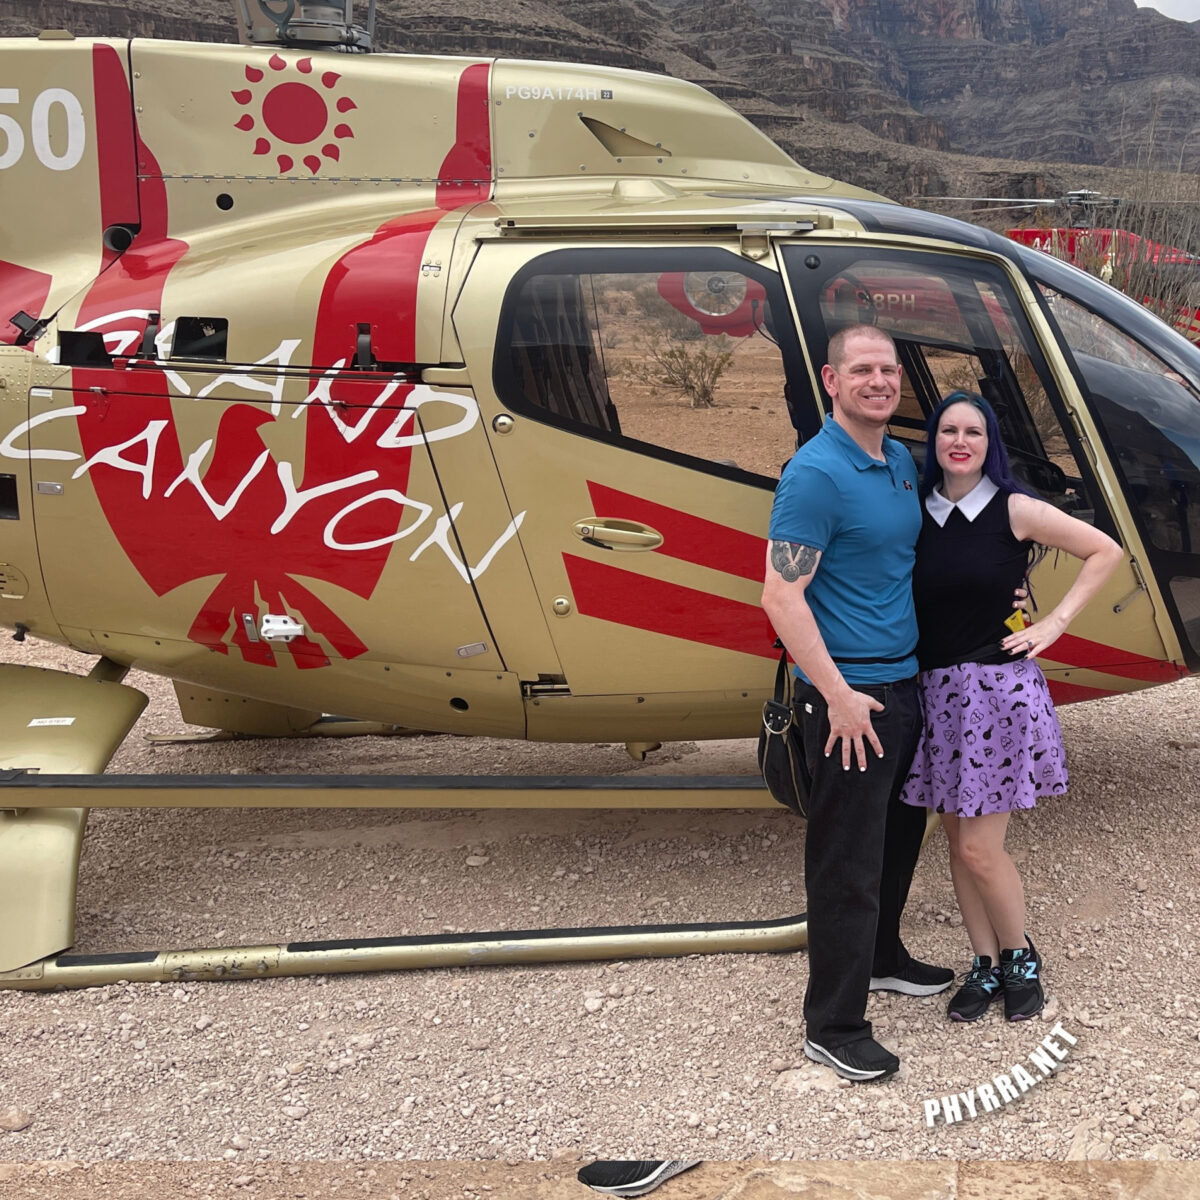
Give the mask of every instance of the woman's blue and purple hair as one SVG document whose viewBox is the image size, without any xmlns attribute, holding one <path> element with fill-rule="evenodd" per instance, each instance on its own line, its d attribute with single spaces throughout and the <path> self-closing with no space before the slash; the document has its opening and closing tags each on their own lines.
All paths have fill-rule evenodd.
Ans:
<svg viewBox="0 0 1200 1200">
<path fill-rule="evenodd" d="M 1004 493 L 1017 493 L 1035 495 L 1028 487 L 1017 481 L 1013 475 L 996 415 L 990 404 L 978 393 L 962 390 L 948 394 L 931 412 L 926 422 L 927 448 L 920 491 L 922 496 L 928 495 L 931 490 L 942 482 L 942 471 L 938 465 L 935 450 L 936 433 L 942 416 L 951 405 L 966 403 L 977 409 L 983 417 L 988 441 L 988 447 L 983 466 L 983 472 Z"/>
</svg>

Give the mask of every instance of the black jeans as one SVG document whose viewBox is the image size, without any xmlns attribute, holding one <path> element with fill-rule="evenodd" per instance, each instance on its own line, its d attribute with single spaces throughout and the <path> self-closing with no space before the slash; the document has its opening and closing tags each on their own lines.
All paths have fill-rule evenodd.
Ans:
<svg viewBox="0 0 1200 1200">
<path fill-rule="evenodd" d="M 849 771 L 842 768 L 840 741 L 828 759 L 823 752 L 830 731 L 826 703 L 816 688 L 798 681 L 795 709 L 803 722 L 805 752 L 812 778 L 805 852 L 809 977 L 804 1008 L 808 1037 L 827 1049 L 872 1036 L 865 1014 L 871 976 L 892 975 L 910 960 L 899 938 L 899 924 L 926 825 L 926 810 L 901 803 L 899 796 L 916 747 L 922 723 L 921 701 L 916 678 L 880 685 L 851 685 L 885 704 L 884 711 L 872 713 L 872 723 L 885 755 L 879 760 L 868 746 L 868 769 L 863 773 L 852 759 Z"/>
</svg>

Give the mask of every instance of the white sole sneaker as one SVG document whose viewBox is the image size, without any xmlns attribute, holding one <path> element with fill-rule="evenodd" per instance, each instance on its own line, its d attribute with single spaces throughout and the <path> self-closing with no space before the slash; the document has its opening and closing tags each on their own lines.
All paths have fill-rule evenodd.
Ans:
<svg viewBox="0 0 1200 1200">
<path fill-rule="evenodd" d="M 595 1163 L 579 1173 L 578 1178 L 594 1191 L 607 1195 L 625 1198 L 639 1197 L 648 1193 L 670 1178 L 701 1163 L 704 1160 L 670 1160 L 638 1164 L 619 1162 L 612 1163 L 614 1177 L 622 1178 L 622 1182 L 607 1184 L 601 1181 L 606 1172 L 594 1169 L 603 1167 L 601 1163 Z M 641 1165 L 648 1169 L 633 1178 L 629 1178 L 629 1168 Z M 584 1173 L 595 1174 L 596 1182 L 583 1178 Z"/>
<path fill-rule="evenodd" d="M 896 1072 L 899 1068 L 899 1060 L 892 1055 L 895 1065 L 873 1068 L 868 1068 L 856 1066 L 816 1043 L 806 1039 L 803 1049 L 806 1056 L 813 1061 L 831 1067 L 840 1077 L 857 1082 L 864 1082 L 886 1077 Z"/>
<path fill-rule="evenodd" d="M 954 981 L 953 976 L 944 983 L 926 984 L 919 984 L 897 977 L 870 977 L 869 991 L 889 991 L 916 997 L 935 995 L 948 990 Z"/>
</svg>

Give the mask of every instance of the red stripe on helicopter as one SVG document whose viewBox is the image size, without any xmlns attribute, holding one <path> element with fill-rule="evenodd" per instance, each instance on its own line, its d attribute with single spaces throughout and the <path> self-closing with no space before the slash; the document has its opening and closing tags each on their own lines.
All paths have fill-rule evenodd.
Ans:
<svg viewBox="0 0 1200 1200">
<path fill-rule="evenodd" d="M 131 188 L 135 196 L 134 220 L 140 220 L 141 230 L 132 247 L 94 281 L 80 309 L 79 320 L 81 327 L 127 309 L 159 310 L 167 275 L 188 250 L 187 242 L 167 237 L 168 220 L 166 190 L 153 157 L 143 144 L 137 157 L 143 165 L 152 164 L 153 177 L 142 180 L 138 190 L 137 165 L 133 157 L 123 157 L 134 136 L 131 126 L 131 96 L 120 58 L 110 46 L 98 46 L 95 51 L 95 93 L 101 222 L 122 214 L 129 220 Z M 80 378 L 91 372 L 76 370 L 76 388 L 81 388 Z M 110 143 L 116 147 L 114 160 L 109 158 Z M 136 318 L 145 327 L 147 318 Z M 165 380 L 159 389 L 166 394 Z"/>
<path fill-rule="evenodd" d="M 415 361 L 417 283 L 429 233 L 444 214 L 432 209 L 400 216 L 381 225 L 369 240 L 347 251 L 329 270 L 320 299 L 314 335 L 313 364 L 326 369 L 340 360 L 353 363 L 359 324 L 370 325 L 373 355 L 381 362 L 410 363 Z M 402 407 L 401 397 L 393 407 Z"/>
<path fill-rule="evenodd" d="M 456 141 L 441 165 L 436 188 L 436 203 L 440 209 L 452 209 L 488 199 L 491 193 L 492 151 L 490 119 L 490 63 L 478 63 L 467 67 L 460 76 L 457 98 L 456 127 Z"/>
<path fill-rule="evenodd" d="M 1073 635 L 1064 634 L 1053 645 L 1050 657 L 1054 661 L 1107 674 L 1153 683 L 1167 682 L 1180 678 L 1185 672 L 1171 662 L 1135 654 Z"/>
<path fill-rule="evenodd" d="M 578 611 L 583 615 L 693 642 L 769 658 L 778 656 L 773 644 L 776 636 L 763 610 L 758 606 L 717 596 L 569 554 L 562 555 Z"/>
<path fill-rule="evenodd" d="M 1058 706 L 1064 705 L 1107 697 L 1116 694 L 1113 689 L 1102 689 L 1057 679 L 1047 676 L 1047 683 L 1052 700 Z"/>
<path fill-rule="evenodd" d="M 320 300 L 314 337 L 314 364 L 323 368 L 354 357 L 358 325 L 370 324 L 374 356 L 382 362 L 415 362 L 417 284 L 428 238 L 444 211 L 485 200 L 490 193 L 492 151 L 488 101 L 490 64 L 482 63 L 467 67 L 460 76 L 457 100 L 456 141 L 443 162 L 436 191 L 437 209 L 407 214 L 382 224 L 368 241 L 348 251 L 329 271 Z M 401 407 L 406 388 L 394 407 Z"/>
<path fill-rule="evenodd" d="M 648 525 L 663 535 L 664 541 L 655 553 L 760 582 L 764 575 L 766 540 L 680 510 L 656 503 L 589 480 L 588 487 L 595 515 L 632 521 Z"/>
<path fill-rule="evenodd" d="M 34 317 L 41 317 L 52 285 L 52 275 L 0 260 L 0 311 L 6 315 L 0 318 L 0 344 L 14 344 L 21 331 L 7 319 L 7 314 L 15 314 L 23 311 Z"/>
<path fill-rule="evenodd" d="M 99 196 L 102 231 L 116 224 L 136 225 L 141 221 L 138 187 L 138 166 L 134 127 L 129 115 L 114 111 L 111 98 L 129 94 L 124 64 L 114 47 L 99 44 L 93 50 L 93 78 L 98 134 L 102 134 L 98 156 Z M 117 252 L 105 248 L 103 252 L 103 266 L 107 267 L 117 258 Z"/>
<path fill-rule="evenodd" d="M 104 329 L 106 318 L 125 313 L 121 326 L 146 327 L 148 319 L 133 312 L 158 312 L 167 275 L 188 249 L 185 242 L 167 237 L 167 203 L 165 186 L 156 169 L 138 186 L 138 163 L 127 153 L 136 136 L 132 126 L 132 99 L 122 60 L 110 46 L 96 46 L 93 56 L 101 230 L 112 214 L 129 213 L 131 187 L 135 193 L 141 230 L 133 245 L 94 281 L 78 312 L 79 327 Z M 143 482 L 133 471 L 92 469 L 88 475 L 115 536 L 147 584 L 160 595 L 190 577 L 180 571 L 184 557 L 175 551 L 179 529 L 175 505 L 143 504 Z M 148 423 L 150 419 L 172 423 L 166 379 L 159 374 L 124 377 L 119 390 L 137 394 L 137 401 L 112 405 L 102 398 L 114 382 L 108 369 L 76 368 L 73 378 L 77 402 L 88 410 L 77 419 L 81 443 L 87 459 L 113 445 L 132 446 L 141 440 L 149 460 Z M 175 436 L 160 437 L 154 459 L 154 471 L 172 479 L 179 473 L 183 461 Z M 155 162 L 152 154 L 139 145 L 142 166 Z"/>
</svg>

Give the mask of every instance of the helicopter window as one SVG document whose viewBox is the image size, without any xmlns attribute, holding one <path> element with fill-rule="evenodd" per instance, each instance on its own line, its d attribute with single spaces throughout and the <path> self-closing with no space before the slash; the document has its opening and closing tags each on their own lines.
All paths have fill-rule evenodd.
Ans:
<svg viewBox="0 0 1200 1200">
<path fill-rule="evenodd" d="M 221 362 L 227 359 L 228 319 L 223 318 L 205 318 L 181 316 L 176 321 L 171 354 L 172 359 L 189 359 Z"/>
<path fill-rule="evenodd" d="M 113 357 L 106 347 L 103 336 L 99 331 L 80 331 L 63 329 L 59 333 L 59 362 L 65 366 L 112 367 Z"/>
<path fill-rule="evenodd" d="M 1085 485 L 1063 423 L 1059 419 L 1038 364 L 1026 349 L 1025 326 L 1011 306 L 1009 293 L 987 283 L 980 283 L 980 292 L 988 311 L 997 315 L 996 328 L 1002 344 L 1000 353 L 1007 362 L 1015 389 L 1023 399 L 1028 422 L 1009 422 L 1004 419 L 1004 400 L 981 386 L 996 410 L 1005 434 L 1014 475 L 1048 499 L 1083 519 L 1091 518 L 1093 507 L 1087 498 Z"/>
<path fill-rule="evenodd" d="M 932 254 L 825 248 L 818 254 L 807 244 L 801 253 L 786 247 L 784 254 L 808 343 L 816 358 L 836 330 L 852 323 L 869 323 L 886 330 L 895 339 L 903 370 L 901 402 L 888 431 L 909 446 L 920 466 L 925 461 L 925 420 L 942 396 L 959 389 L 981 392 L 995 409 L 1015 476 L 1046 499 L 1084 519 L 1094 519 L 1094 508 L 1076 455 L 1053 402 L 1052 378 L 1005 273 L 991 264 Z"/>
<path fill-rule="evenodd" d="M 540 275 L 529 279 L 521 293 L 513 316 L 514 332 L 510 345 L 513 373 L 526 400 L 547 412 L 603 431 L 619 431 L 618 419 L 607 389 L 598 343 L 586 316 L 587 306 L 579 277 L 562 275 Z"/>
<path fill-rule="evenodd" d="M 1067 343 L 1073 351 L 1141 372 L 1177 377 L 1177 373 L 1160 358 L 1128 334 L 1119 330 L 1102 317 L 1047 286 L 1040 284 L 1038 289 L 1045 298 Z"/>
<path fill-rule="evenodd" d="M 1103 428 L 1115 461 L 1151 544 L 1158 549 L 1188 555 L 1200 554 L 1200 391 L 1170 365 L 1122 331 L 1065 296 L 1041 284 L 1051 312 L 1072 351 L 1085 384 L 1091 407 Z M 1188 605 L 1200 627 L 1200 592 Z M 1188 587 L 1194 591 L 1199 585 L 1189 578 Z M 1200 650 L 1200 628 L 1194 642 Z"/>
<path fill-rule="evenodd" d="M 1040 257 L 1025 262 L 1065 346 L 1071 351 L 1080 388 L 1098 425 L 1106 458 L 1113 464 L 1144 540 L 1145 551 L 1155 578 L 1166 584 L 1165 599 L 1180 632 L 1193 669 L 1200 660 L 1200 357 L 1191 345 L 1135 301 L 1068 266 Z"/>
<path fill-rule="evenodd" d="M 592 436 L 618 439 L 649 451 L 690 458 L 775 479 L 797 442 L 797 427 L 789 408 L 782 342 L 798 357 L 790 319 L 779 330 L 774 314 L 787 311 L 777 274 L 764 270 L 748 271 L 744 261 L 724 251 L 697 249 L 650 252 L 559 252 L 537 260 L 517 278 L 505 304 L 495 372 L 498 394 L 505 403 Z"/>
<path fill-rule="evenodd" d="M 1041 292 L 1075 358 L 1091 409 L 1100 424 L 1111 455 L 1155 559 L 1155 574 L 1169 581 L 1170 594 L 1193 652 L 1200 653 L 1200 572 L 1195 561 L 1200 552 L 1200 389 L 1152 351 L 1087 308 L 1042 283 Z"/>
<path fill-rule="evenodd" d="M 18 494 L 17 489 L 17 476 L 10 474 L 0 474 L 0 519 L 19 520 Z"/>
<path fill-rule="evenodd" d="M 803 248 L 785 247 L 784 256 L 806 337 L 816 362 L 835 331 L 855 322 L 880 326 L 894 338 L 904 371 L 900 404 L 888 431 L 907 444 L 921 467 L 925 457 L 925 420 L 944 395 L 957 389 L 979 391 L 995 410 L 1016 478 L 1060 508 L 1091 521 L 1095 514 L 1079 462 L 1052 401 L 1052 377 L 1006 274 L 996 265 L 929 253 L 822 247 L 820 254 L 807 241 Z"/>
</svg>

